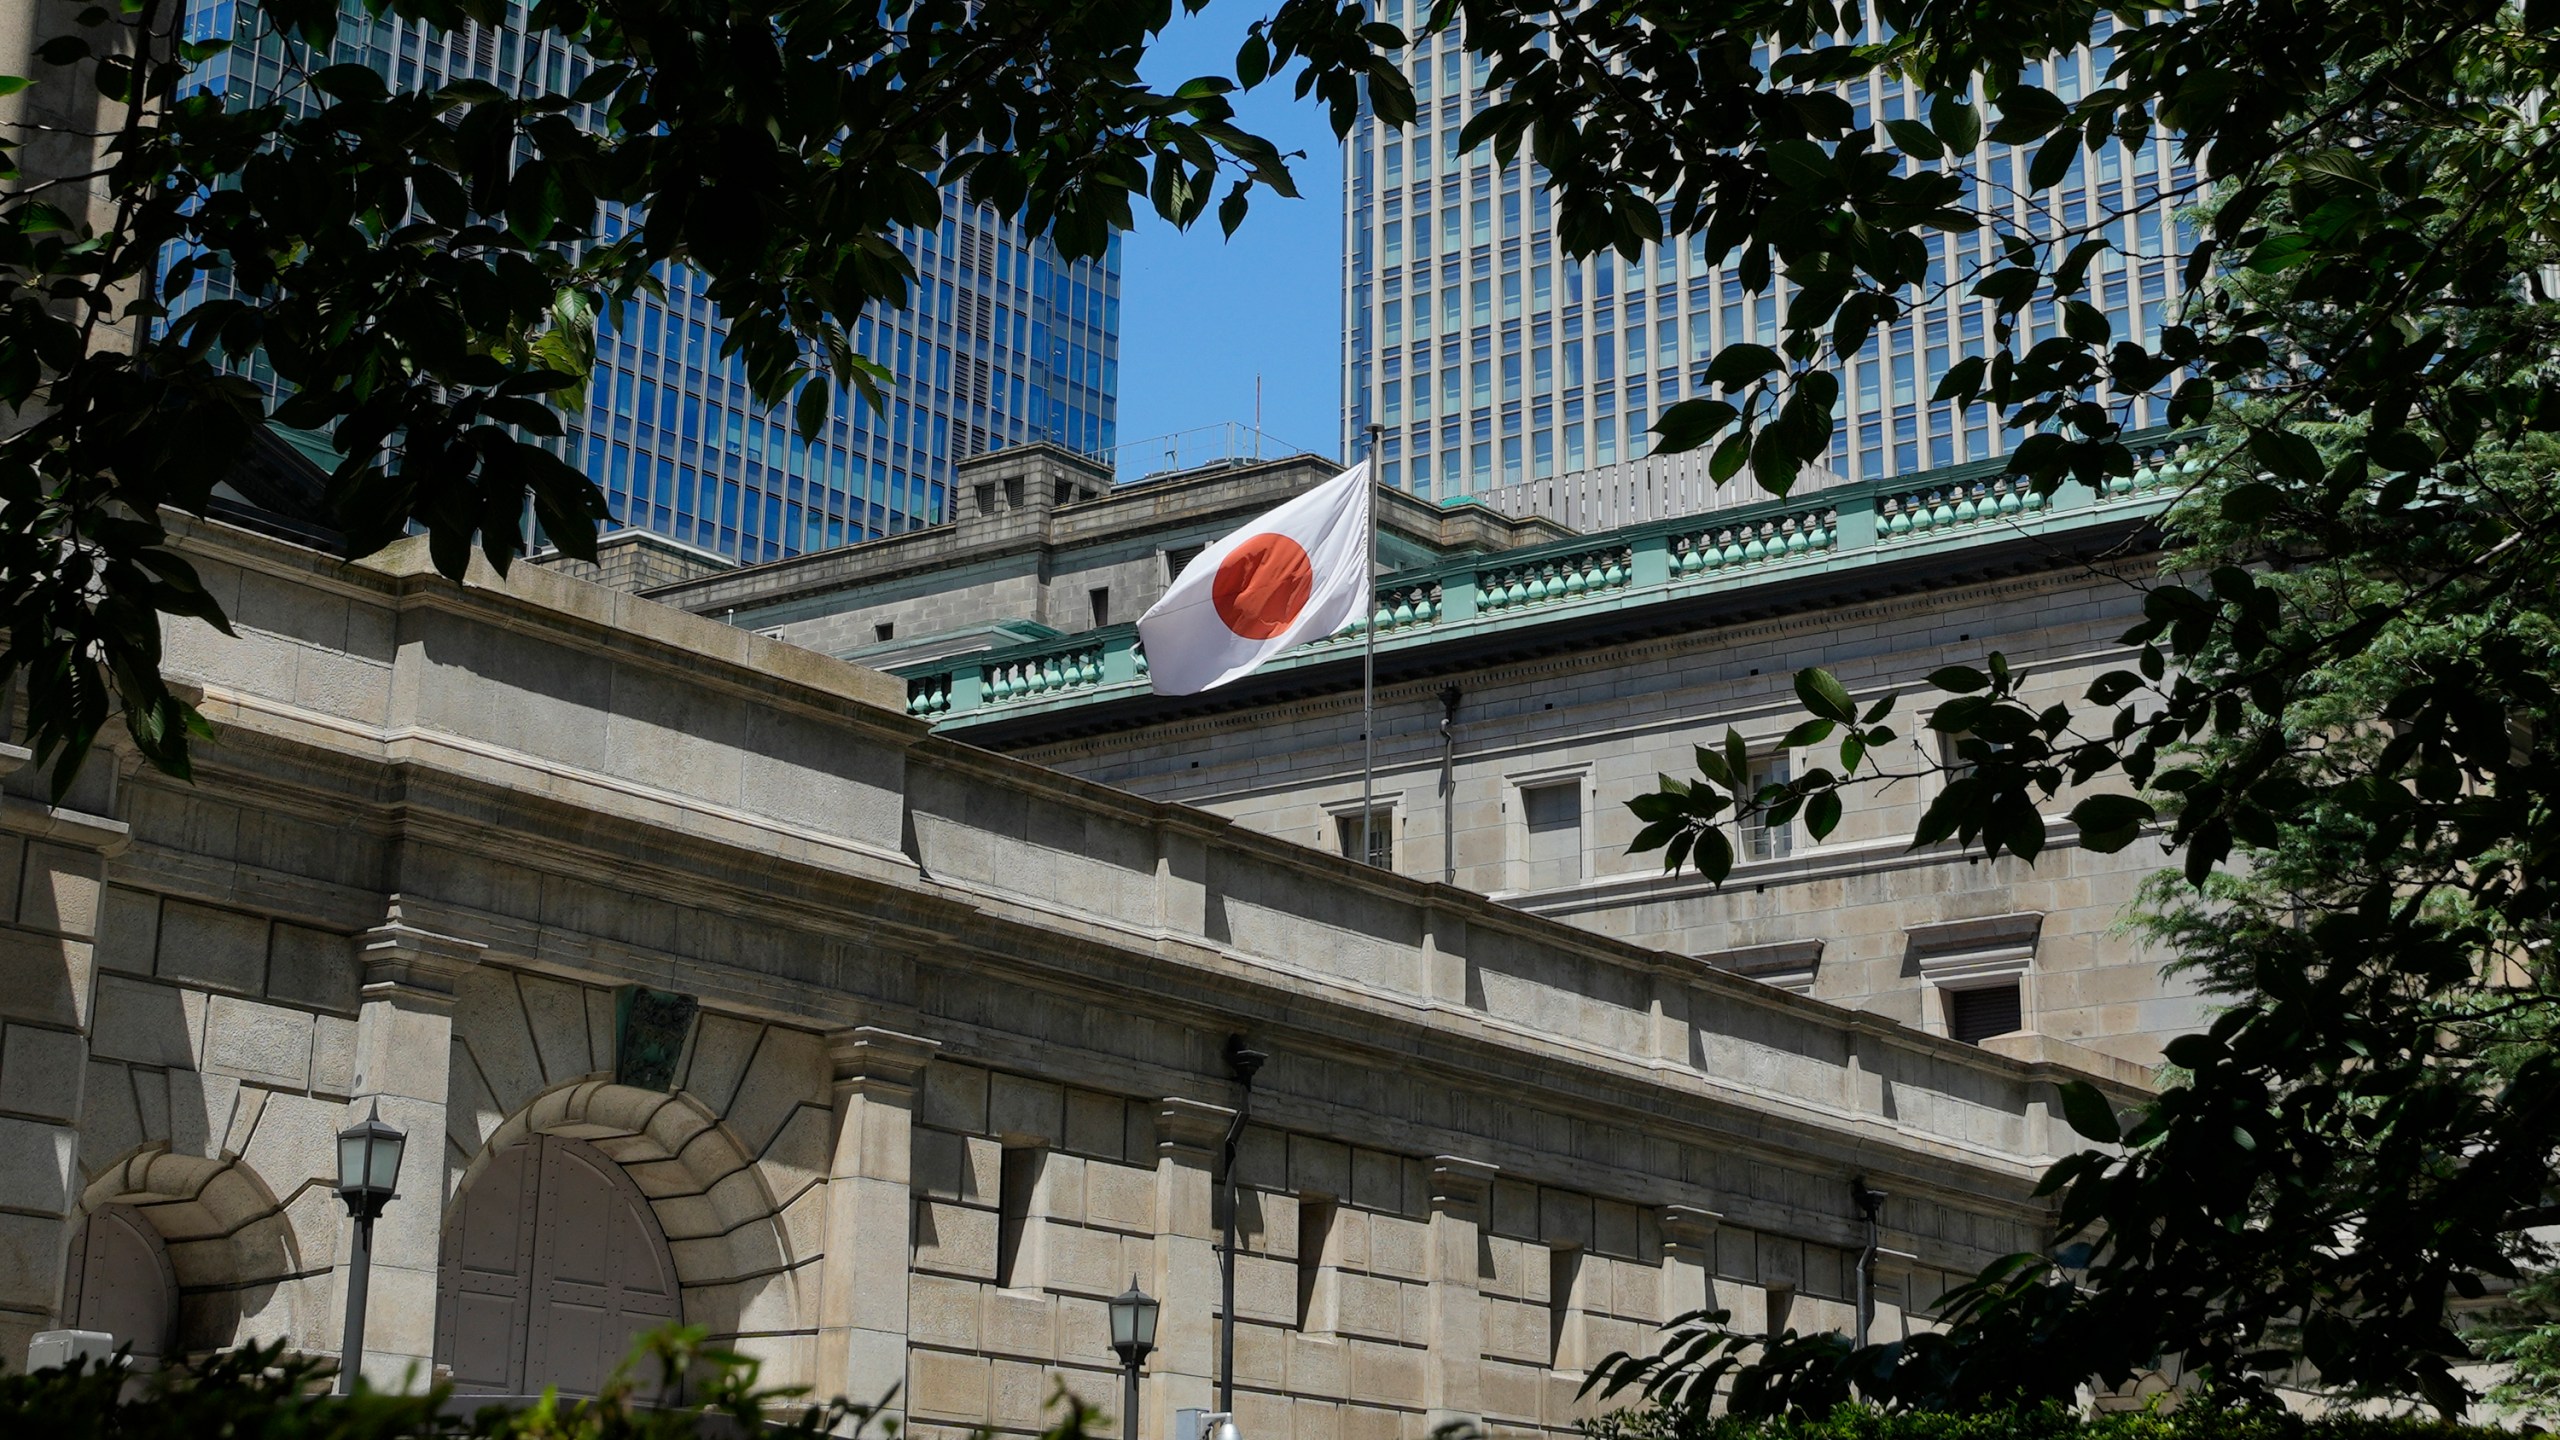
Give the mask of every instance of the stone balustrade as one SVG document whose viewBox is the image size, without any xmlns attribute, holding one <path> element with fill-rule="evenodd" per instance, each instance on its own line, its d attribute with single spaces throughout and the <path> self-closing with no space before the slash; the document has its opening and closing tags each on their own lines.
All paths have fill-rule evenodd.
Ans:
<svg viewBox="0 0 2560 1440">
<path fill-rule="evenodd" d="M 1481 571 L 1478 580 L 1478 612 L 1495 613 L 1573 600 L 1626 588 L 1633 576 L 1633 549 L 1626 545 L 1603 545 L 1576 553 L 1545 556 Z"/>
<path fill-rule="evenodd" d="M 1711 523 L 1691 533 L 1670 538 L 1673 572 L 1682 579 L 1751 566 L 1821 555 L 1833 549 L 1839 518 L 1828 506 L 1794 513 L 1761 516 L 1732 523 Z"/>
</svg>

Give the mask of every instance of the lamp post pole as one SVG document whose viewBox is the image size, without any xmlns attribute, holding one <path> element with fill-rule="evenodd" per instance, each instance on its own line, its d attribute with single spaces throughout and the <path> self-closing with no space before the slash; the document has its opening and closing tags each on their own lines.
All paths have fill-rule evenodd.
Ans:
<svg viewBox="0 0 2560 1440">
<path fill-rule="evenodd" d="M 1875 1308 L 1875 1270 L 1880 1242 L 1881 1209 L 1888 1197 L 1885 1192 L 1870 1187 L 1861 1175 L 1852 1181 L 1852 1197 L 1864 1220 L 1865 1240 L 1857 1261 L 1856 1326 L 1855 1344 L 1860 1350 L 1868 1346 Z"/>
<path fill-rule="evenodd" d="M 406 1134 L 380 1119 L 377 1100 L 366 1119 L 338 1133 L 338 1192 L 354 1224 L 345 1297 L 345 1310 L 339 1368 L 335 1388 L 340 1395 L 352 1394 L 362 1368 L 373 1223 L 394 1195 Z"/>
<path fill-rule="evenodd" d="M 352 1394 L 363 1352 L 369 1289 L 370 1256 L 373 1216 L 359 1215 L 354 1219 L 353 1236 L 345 1298 L 345 1314 L 336 1391 L 341 1395 Z"/>
<path fill-rule="evenodd" d="M 1239 1105 L 1222 1144 L 1222 1216 L 1219 1408 L 1229 1415 L 1233 1414 L 1237 1222 L 1236 1163 L 1241 1136 L 1249 1116 L 1254 1076 L 1268 1056 L 1245 1046 L 1242 1035 L 1231 1035 L 1225 1047 L 1225 1059 L 1241 1090 Z"/>
</svg>

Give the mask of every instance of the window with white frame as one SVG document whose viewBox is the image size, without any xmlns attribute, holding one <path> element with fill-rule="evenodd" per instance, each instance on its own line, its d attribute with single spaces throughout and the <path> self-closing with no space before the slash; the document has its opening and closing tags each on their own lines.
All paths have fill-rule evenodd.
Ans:
<svg viewBox="0 0 2560 1440">
<path fill-rule="evenodd" d="M 1793 821 L 1772 824 L 1764 814 L 1753 814 L 1743 820 L 1739 828 L 1737 849 L 1740 860 L 1762 860 L 1784 858 L 1792 852 Z M 1779 751 L 1752 759 L 1747 779 L 1749 791 L 1755 796 L 1765 787 L 1784 784 L 1791 779 L 1791 765 L 1787 752 Z"/>
<path fill-rule="evenodd" d="M 1927 991 L 1922 1024 L 1930 1031 L 1972 1044 L 2028 1028 L 2033 1013 L 2032 971 L 2043 915 L 2037 911 L 1916 926 L 1905 933 L 1910 955 Z"/>
<path fill-rule="evenodd" d="M 1391 806 L 1379 806 L 1370 811 L 1365 858 L 1363 854 L 1362 817 L 1356 804 L 1348 814 L 1337 813 L 1334 818 L 1338 851 L 1347 858 L 1364 859 L 1372 867 L 1393 869 L 1394 839 L 1394 812 Z"/>
</svg>

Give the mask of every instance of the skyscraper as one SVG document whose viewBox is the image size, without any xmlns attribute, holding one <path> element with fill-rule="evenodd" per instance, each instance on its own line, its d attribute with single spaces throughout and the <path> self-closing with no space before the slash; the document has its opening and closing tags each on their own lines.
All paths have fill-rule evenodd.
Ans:
<svg viewBox="0 0 2560 1440">
<path fill-rule="evenodd" d="M 660 274 L 666 290 L 599 324 L 597 362 L 583 414 L 572 418 L 565 453 L 604 488 L 619 526 L 656 532 L 745 564 L 934 523 L 944 516 L 953 464 L 974 454 L 1037 438 L 1096 453 L 1115 444 L 1120 255 L 1117 241 L 1100 261 L 1072 261 L 956 188 L 946 193 L 942 225 L 900 237 L 919 274 L 909 308 L 865 315 L 856 323 L 858 349 L 896 375 L 885 411 L 875 414 L 857 396 L 841 396 L 817 443 L 802 442 L 783 412 L 759 410 L 748 397 L 743 368 L 718 358 L 724 332 L 696 276 L 676 266 Z M 397 88 L 425 88 L 464 78 L 565 91 L 585 66 L 557 36 L 469 24 L 454 33 L 350 7 L 328 63 L 363 62 Z M 274 96 L 286 71 L 282 43 L 243 0 L 193 0 L 189 38 L 234 40 L 196 76 L 241 105 Z"/>
<path fill-rule="evenodd" d="M 1676 237 L 1629 261 L 1611 251 L 1577 262 L 1558 247 L 1543 170 L 1525 152 L 1504 166 L 1486 145 L 1460 154 L 1459 131 L 1476 109 L 1490 62 L 1449 35 L 1416 43 L 1404 57 L 1419 111 L 1413 127 L 1399 132 L 1364 114 L 1345 145 L 1344 453 L 1355 456 L 1368 423 L 1382 424 L 1381 479 L 1421 494 L 1444 497 L 1620 463 L 1646 453 L 1649 425 L 1673 402 L 1708 392 L 1703 371 L 1721 346 L 1738 341 L 1776 342 L 1787 284 L 1749 295 L 1732 269 L 1709 263 L 1698 237 Z M 1989 407 L 1932 405 L 1928 398 L 1952 360 L 1986 350 L 1991 307 L 1941 279 L 1941 295 L 1874 335 L 1843 373 L 1843 412 L 1828 464 L 1841 479 L 1867 479 L 2002 454 L 2006 442 Z M 2193 179 L 2164 136 L 2135 151 L 2113 141 L 2097 155 L 2083 153 L 2040 212 L 2014 198 L 2010 224 L 2036 235 L 2101 221 L 2120 249 L 2093 268 L 2090 295 L 2122 334 L 2158 335 L 2180 249 L 2162 194 Z M 2026 79 L 2072 101 L 2099 83 L 2110 61 L 2104 15 L 2087 46 L 2032 68 Z M 1843 88 L 1863 125 L 1916 114 L 1915 98 L 1899 78 L 1878 72 Z M 1928 235 L 1934 277 L 1965 276 L 1968 256 L 1990 259 L 1995 243 L 1988 228 L 1967 236 Z M 2001 194 L 2028 162 L 2015 146 L 1984 144 L 1978 169 Z M 2025 317 L 2019 348 L 2060 330 L 2050 300 Z M 1424 0 L 1376 0 L 1383 20 L 1419 29 Z M 2136 400 L 2132 423 L 2160 423 L 2159 402 Z"/>
</svg>

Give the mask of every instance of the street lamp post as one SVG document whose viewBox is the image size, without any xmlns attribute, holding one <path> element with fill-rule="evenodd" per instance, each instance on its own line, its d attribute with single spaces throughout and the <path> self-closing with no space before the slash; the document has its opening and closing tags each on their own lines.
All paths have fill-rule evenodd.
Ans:
<svg viewBox="0 0 2560 1440">
<path fill-rule="evenodd" d="M 354 1223 L 354 1239 L 349 1264 L 340 1366 L 335 1387 L 340 1394 L 352 1394 L 363 1352 L 373 1222 L 394 1195 L 406 1134 L 380 1119 L 377 1101 L 366 1119 L 339 1132 L 337 1191 Z"/>
<path fill-rule="evenodd" d="M 1159 1302 L 1139 1289 L 1133 1274 L 1130 1289 L 1108 1302 L 1112 1346 L 1124 1365 L 1124 1440 L 1139 1440 L 1138 1420 L 1140 1369 L 1155 1344 L 1159 1314 Z"/>
<path fill-rule="evenodd" d="M 1250 1116 L 1254 1077 L 1269 1056 L 1247 1047 L 1241 1034 L 1233 1034 L 1225 1044 L 1224 1057 L 1240 1088 L 1239 1104 L 1221 1146 L 1221 1266 L 1220 1353 L 1218 1399 L 1221 1413 L 1232 1417 L 1234 1405 L 1234 1362 L 1236 1254 L 1238 1226 L 1236 1164 L 1239 1145 Z"/>
<path fill-rule="evenodd" d="M 1876 1265 L 1879 1247 L 1882 1209 L 1888 1197 L 1886 1193 L 1869 1185 L 1861 1175 L 1851 1181 L 1851 1194 L 1864 1222 L 1864 1243 L 1856 1263 L 1856 1346 L 1862 1350 L 1868 1345 L 1875 1311 Z"/>
</svg>

